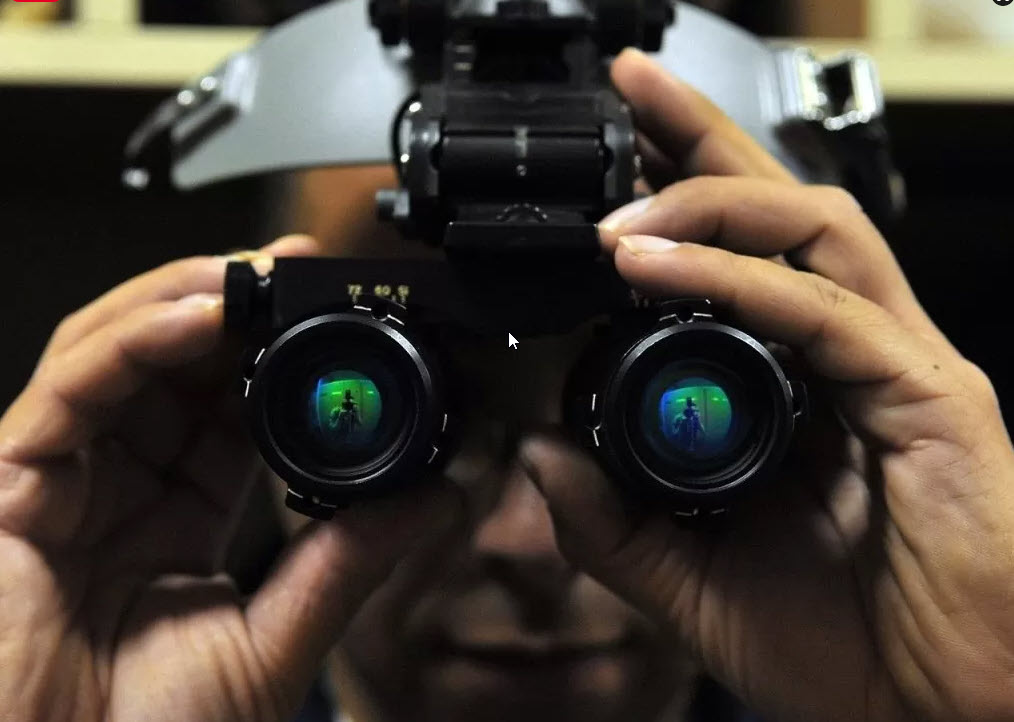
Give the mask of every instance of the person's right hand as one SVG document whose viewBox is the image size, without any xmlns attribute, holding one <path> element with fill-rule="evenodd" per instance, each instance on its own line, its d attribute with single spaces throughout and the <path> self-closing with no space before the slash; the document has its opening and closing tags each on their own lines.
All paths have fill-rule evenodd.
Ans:
<svg viewBox="0 0 1014 722">
<path fill-rule="evenodd" d="M 229 355 L 222 334 L 222 287 L 226 258 L 192 258 L 170 264 L 127 282 L 65 320 L 54 335 L 28 385 L 0 420 L 0 719 L 22 722 L 49 720 L 157 721 L 290 720 L 325 656 L 361 603 L 421 537 L 454 527 L 460 502 L 448 488 L 431 488 L 340 513 L 333 522 L 310 524 L 294 542 L 265 583 L 249 601 L 240 598 L 228 578 L 216 575 L 233 521 L 260 464 L 230 400 Z M 269 265 L 273 256 L 312 254 L 316 244 L 304 237 L 288 237 L 248 257 Z"/>
</svg>

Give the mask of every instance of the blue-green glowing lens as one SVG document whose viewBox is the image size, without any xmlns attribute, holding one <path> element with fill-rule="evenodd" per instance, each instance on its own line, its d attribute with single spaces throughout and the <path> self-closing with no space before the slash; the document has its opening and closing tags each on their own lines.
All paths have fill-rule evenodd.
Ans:
<svg viewBox="0 0 1014 722">
<path fill-rule="evenodd" d="M 669 387 L 662 393 L 658 407 L 658 421 L 660 429 L 667 442 L 685 452 L 707 455 L 724 452 L 732 423 L 734 411 L 726 391 L 712 381 L 698 376 L 684 379 Z"/>
<path fill-rule="evenodd" d="M 376 432 L 382 416 L 383 402 L 379 389 L 371 378 L 357 371 L 342 369 L 331 372 L 319 377 L 309 399 L 309 409 L 313 427 L 325 443 L 332 448 L 349 450 L 368 445 L 375 441 Z"/>
<path fill-rule="evenodd" d="M 642 397 L 639 414 L 641 431 L 649 448 L 668 463 L 695 468 L 727 463 L 735 457 L 747 437 L 753 424 L 751 411 L 744 403 L 745 396 L 739 382 L 726 371 L 695 363 L 675 362 L 665 366 L 648 380 Z"/>
</svg>

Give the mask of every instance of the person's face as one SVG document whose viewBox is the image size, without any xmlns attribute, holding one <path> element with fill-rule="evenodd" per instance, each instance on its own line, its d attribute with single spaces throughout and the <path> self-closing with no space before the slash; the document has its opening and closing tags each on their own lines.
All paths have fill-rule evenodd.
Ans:
<svg viewBox="0 0 1014 722">
<path fill-rule="evenodd" d="M 457 385 L 466 404 L 461 410 L 464 437 L 461 448 L 444 473 L 468 491 L 477 520 L 470 537 L 453 550 L 441 550 L 437 564 L 407 560 L 356 617 L 341 643 L 349 668 L 363 683 L 372 705 L 395 720 L 454 722 L 460 720 L 565 721 L 658 720 L 664 709 L 682 709 L 690 692 L 694 671 L 689 662 L 634 609 L 586 575 L 572 568 L 558 552 L 548 508 L 517 457 L 518 440 L 527 433 L 560 424 L 562 391 L 566 376 L 588 339 L 587 327 L 565 336 L 523 341 L 515 352 L 498 342 L 461 344 L 451 352 L 457 371 L 450 382 Z M 336 255 L 389 256 L 398 248 L 402 254 L 433 255 L 374 223 L 373 192 L 379 187 L 395 187 L 395 178 L 387 168 L 312 171 L 299 179 L 294 230 L 310 231 Z"/>
</svg>

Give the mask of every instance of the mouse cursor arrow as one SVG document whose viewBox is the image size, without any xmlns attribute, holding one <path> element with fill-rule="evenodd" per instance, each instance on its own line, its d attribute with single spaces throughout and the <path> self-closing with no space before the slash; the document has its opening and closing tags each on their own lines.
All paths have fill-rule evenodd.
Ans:
<svg viewBox="0 0 1014 722">
<path fill-rule="evenodd" d="M 508 336 L 508 346 L 510 349 L 517 350 L 519 343 L 517 339 L 513 335 L 509 333 Z"/>
</svg>

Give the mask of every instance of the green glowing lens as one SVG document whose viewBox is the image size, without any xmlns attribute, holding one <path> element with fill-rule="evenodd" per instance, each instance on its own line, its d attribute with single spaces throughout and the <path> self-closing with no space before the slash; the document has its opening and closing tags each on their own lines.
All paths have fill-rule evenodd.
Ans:
<svg viewBox="0 0 1014 722">
<path fill-rule="evenodd" d="M 738 378 L 730 372 L 713 364 L 694 361 L 675 361 L 662 367 L 647 379 L 637 412 L 637 423 L 646 453 L 654 457 L 658 462 L 680 470 L 692 469 L 696 472 L 716 469 L 733 462 L 742 451 L 754 428 L 755 421 L 748 393 Z"/>
<path fill-rule="evenodd" d="M 689 377 L 667 387 L 661 395 L 658 406 L 658 419 L 659 429 L 669 445 L 682 452 L 704 457 L 725 453 L 728 449 L 729 433 L 733 423 L 734 411 L 726 390 L 712 380 L 700 377 Z"/>
<path fill-rule="evenodd" d="M 340 369 L 319 377 L 311 394 L 309 409 L 313 427 L 326 445 L 336 450 L 353 450 L 372 444 L 375 440 L 383 409 L 383 400 L 377 386 L 369 376 L 353 370 Z"/>
</svg>

